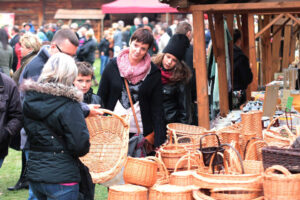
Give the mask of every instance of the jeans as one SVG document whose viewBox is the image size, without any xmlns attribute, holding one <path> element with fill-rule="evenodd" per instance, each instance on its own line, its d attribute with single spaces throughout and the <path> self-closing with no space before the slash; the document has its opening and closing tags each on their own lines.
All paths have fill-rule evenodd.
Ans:
<svg viewBox="0 0 300 200">
<path fill-rule="evenodd" d="M 4 158 L 0 159 L 0 168 L 1 168 L 4 161 Z"/>
<path fill-rule="evenodd" d="M 107 63 L 108 63 L 109 57 L 107 56 L 101 56 L 100 59 L 101 59 L 100 74 L 102 75 L 103 72 Z"/>
<path fill-rule="evenodd" d="M 78 184 L 71 186 L 66 186 L 58 184 L 51 184 L 36 182 L 30 182 L 30 185 L 34 193 L 39 200 L 76 200 L 78 199 L 79 191 L 79 184 Z"/>
<path fill-rule="evenodd" d="M 28 200 L 38 200 L 34 194 L 30 185 L 29 186 L 29 193 Z M 24 150 L 26 159 L 26 161 L 28 161 L 29 151 L 28 150 Z"/>
</svg>

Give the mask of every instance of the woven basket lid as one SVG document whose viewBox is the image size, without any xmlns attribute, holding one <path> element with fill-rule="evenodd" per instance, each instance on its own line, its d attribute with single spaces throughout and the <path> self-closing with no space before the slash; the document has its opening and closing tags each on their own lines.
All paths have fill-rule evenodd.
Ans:
<svg viewBox="0 0 300 200">
<path fill-rule="evenodd" d="M 148 191 L 148 189 L 142 186 L 140 186 L 129 184 L 126 184 L 122 185 L 114 185 L 108 188 L 110 189 L 122 192 L 133 192 L 144 191 Z"/>
<path fill-rule="evenodd" d="M 153 188 L 152 189 L 157 191 L 159 192 L 176 193 L 191 192 L 194 188 L 190 186 L 180 186 L 165 184 L 167 185 L 157 185 L 153 186 Z"/>
</svg>

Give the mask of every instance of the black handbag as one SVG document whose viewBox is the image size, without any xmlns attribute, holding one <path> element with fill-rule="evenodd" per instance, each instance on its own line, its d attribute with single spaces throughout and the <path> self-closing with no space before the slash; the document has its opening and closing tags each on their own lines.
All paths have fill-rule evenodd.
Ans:
<svg viewBox="0 0 300 200">
<path fill-rule="evenodd" d="M 217 155 L 213 157 L 215 158 L 214 159 L 212 165 L 214 166 L 219 165 L 223 165 L 223 157 L 217 153 L 219 152 L 223 154 L 225 150 L 221 145 L 218 135 L 211 133 L 209 134 L 203 135 L 200 139 L 200 149 L 198 149 L 202 152 L 203 156 L 203 161 L 205 165 L 205 166 L 209 166 L 211 159 L 214 153 L 215 154 Z M 207 137 L 208 136 L 212 136 L 210 135 L 215 135 L 217 139 L 218 143 L 218 146 L 214 147 L 208 147 L 202 148 L 202 142 L 203 138 Z"/>
</svg>

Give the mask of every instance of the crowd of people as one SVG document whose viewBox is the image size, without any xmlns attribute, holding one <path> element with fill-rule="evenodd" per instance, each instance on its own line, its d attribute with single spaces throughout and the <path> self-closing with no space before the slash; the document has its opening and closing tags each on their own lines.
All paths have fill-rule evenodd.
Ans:
<svg viewBox="0 0 300 200">
<path fill-rule="evenodd" d="M 102 115 L 100 107 L 111 110 L 119 114 L 130 114 L 130 138 L 140 132 L 146 138 L 145 143 L 152 148 L 146 153 L 152 155 L 155 149 L 159 148 L 166 140 L 166 124 L 175 122 L 189 124 L 197 124 L 195 109 L 196 93 L 195 73 L 193 67 L 193 52 L 192 27 L 188 20 L 176 21 L 170 26 L 165 23 L 150 24 L 147 17 L 135 18 L 133 26 L 124 26 L 123 20 L 112 24 L 111 28 L 105 30 L 101 39 L 98 44 L 89 21 L 80 27 L 75 22 L 69 26 L 46 25 L 34 33 L 31 23 L 24 23 L 22 31 L 15 25 L 10 32 L 5 28 L 0 29 L 0 108 L 5 115 L 1 115 L 0 120 L 0 168 L 8 152 L 8 148 L 17 135 L 21 136 L 19 147 L 22 151 L 22 169 L 20 177 L 16 185 L 7 189 L 15 190 L 27 187 L 29 182 L 29 199 L 76 199 L 80 196 L 84 199 L 93 199 L 93 195 L 87 197 L 80 191 L 79 184 L 81 179 L 79 171 L 80 162 L 78 158 L 89 152 L 89 135 L 84 118 L 90 116 Z M 93 94 L 92 85 L 98 85 L 94 72 L 95 53 L 98 48 L 101 61 L 100 73 L 101 78 L 97 94 Z M 153 142 L 148 140 L 149 136 L 153 136 Z"/>
</svg>

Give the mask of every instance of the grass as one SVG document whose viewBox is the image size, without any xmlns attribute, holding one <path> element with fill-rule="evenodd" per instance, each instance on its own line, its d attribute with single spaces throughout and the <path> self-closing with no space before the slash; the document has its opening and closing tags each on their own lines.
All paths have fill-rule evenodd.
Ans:
<svg viewBox="0 0 300 200">
<path fill-rule="evenodd" d="M 28 198 L 28 190 L 24 189 L 17 191 L 11 191 L 7 190 L 7 187 L 13 186 L 17 181 L 20 175 L 21 169 L 21 151 L 16 151 L 12 149 L 9 149 L 9 153 L 7 157 L 6 157 L 2 166 L 2 168 L 0 168 L 0 200 L 27 200 Z M 106 200 L 107 198 L 107 188 L 97 184 L 96 186 L 95 195 L 95 200 Z M 99 82 L 100 78 L 100 60 L 96 58 L 95 64 L 94 62 L 96 80 Z M 98 86 L 94 86 L 92 90 L 96 93 L 98 89 Z"/>
</svg>

